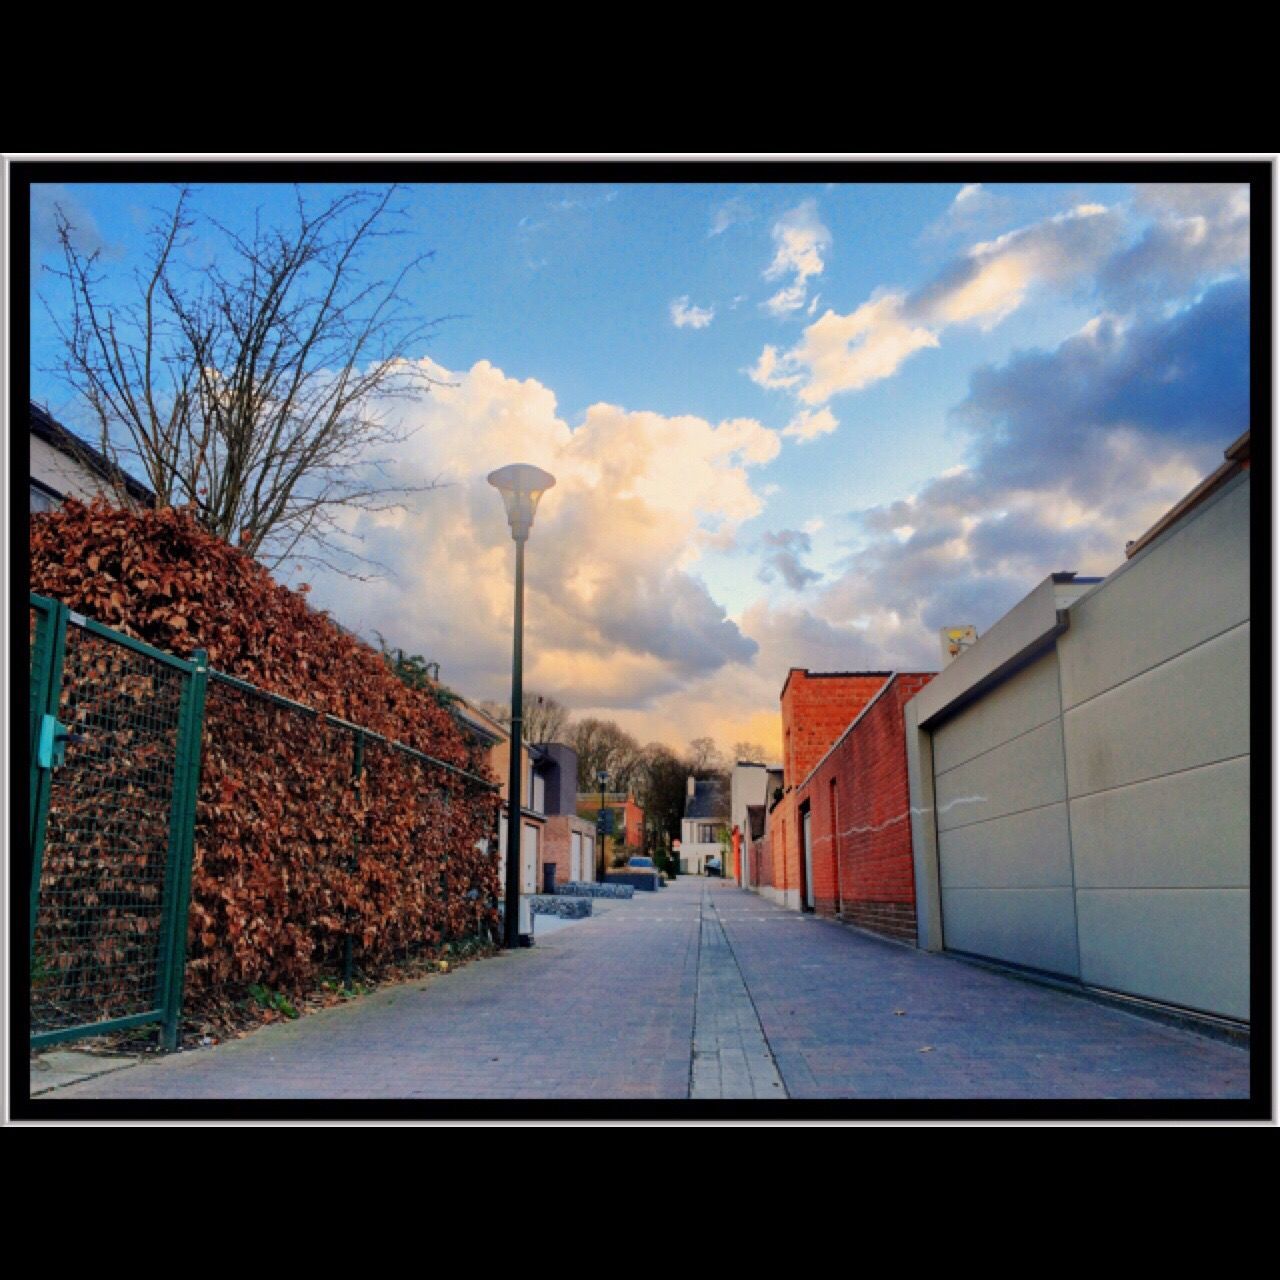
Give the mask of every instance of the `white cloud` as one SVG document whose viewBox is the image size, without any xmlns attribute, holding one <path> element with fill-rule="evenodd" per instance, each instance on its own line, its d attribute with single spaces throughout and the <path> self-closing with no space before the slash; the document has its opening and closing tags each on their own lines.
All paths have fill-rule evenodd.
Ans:
<svg viewBox="0 0 1280 1280">
<path fill-rule="evenodd" d="M 1082 204 L 1068 211 L 969 248 L 926 285 L 910 294 L 900 290 L 882 290 L 847 315 L 829 309 L 805 329 L 800 342 L 782 354 L 767 345 L 750 375 L 760 386 L 792 389 L 804 404 L 821 405 L 834 395 L 858 390 L 895 374 L 907 358 L 920 349 L 940 346 L 939 332 L 951 325 L 972 324 L 988 330 L 1022 306 L 1031 288 L 1046 283 L 1064 286 L 1092 275 L 1117 247 L 1122 223 L 1118 212 L 1098 204 Z"/>
<path fill-rule="evenodd" d="M 792 437 L 804 443 L 837 430 L 839 424 L 829 409 L 823 408 L 816 411 L 800 411 L 783 430 L 782 435 Z"/>
<path fill-rule="evenodd" d="M 903 294 L 889 293 L 868 301 L 848 316 L 829 310 L 805 330 L 800 343 L 782 356 L 767 346 L 752 375 L 759 384 L 770 387 L 799 387 L 798 396 L 805 404 L 820 405 L 838 393 L 857 390 L 892 375 L 915 350 L 939 345 L 937 336 L 931 329 L 911 322 L 905 315 Z"/>
<path fill-rule="evenodd" d="M 595 403 L 574 429 L 558 415 L 554 393 L 534 379 L 513 379 L 485 360 L 458 374 L 424 360 L 430 375 L 448 383 L 404 413 L 406 423 L 419 428 L 389 465 L 394 482 L 409 483 L 437 475 L 449 486 L 413 497 L 404 512 L 360 519 L 361 551 L 391 568 L 391 578 L 357 587 L 334 577 L 315 578 L 313 601 L 366 637 L 376 628 L 392 643 L 441 663 L 444 680 L 473 697 L 501 697 L 509 675 L 512 547 L 499 496 L 484 480 L 489 470 L 513 461 L 532 462 L 558 477 L 541 504 L 527 549 L 526 681 L 574 708 L 639 707 L 720 667 L 749 661 L 755 648 L 690 570 L 704 544 L 728 544 L 738 526 L 764 509 L 749 472 L 778 455 L 779 435 L 748 418 L 713 423 L 691 415 L 671 417 Z"/>
<path fill-rule="evenodd" d="M 823 255 L 832 243 L 831 233 L 818 218 L 816 202 L 810 199 L 781 216 L 772 229 L 775 251 L 774 257 L 763 276 L 771 281 L 791 274 L 792 281 L 765 302 L 764 307 L 776 316 L 785 316 L 805 305 L 809 279 L 822 273 L 824 266 Z"/>
<path fill-rule="evenodd" d="M 669 309 L 672 322 L 677 328 L 690 327 L 698 330 L 709 326 L 714 318 L 715 312 L 714 306 L 707 308 L 700 308 L 690 303 L 689 295 L 684 295 L 671 303 Z"/>
</svg>

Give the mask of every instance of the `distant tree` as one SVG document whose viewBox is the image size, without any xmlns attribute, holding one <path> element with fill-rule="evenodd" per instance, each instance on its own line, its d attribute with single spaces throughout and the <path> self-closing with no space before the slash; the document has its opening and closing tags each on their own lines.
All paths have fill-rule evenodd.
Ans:
<svg viewBox="0 0 1280 1280">
<path fill-rule="evenodd" d="M 769 759 L 769 754 L 766 748 L 757 742 L 740 741 L 734 744 L 732 753 L 734 762 L 742 761 L 747 762 L 767 763 Z"/>
<path fill-rule="evenodd" d="M 695 739 L 690 743 L 686 759 L 690 771 L 696 778 L 706 778 L 728 774 L 729 764 L 711 737 L 701 737 Z"/>
<path fill-rule="evenodd" d="M 540 744 L 562 740 L 570 724 L 570 713 L 567 707 L 554 698 L 531 692 L 524 692 L 522 696 L 523 719 L 522 732 L 524 740 L 529 743 Z M 509 704 L 495 701 L 485 701 L 478 704 L 480 709 L 506 727 L 510 728 L 511 720 Z"/>
<path fill-rule="evenodd" d="M 643 785 L 636 796 L 652 826 L 655 847 L 666 849 L 672 839 L 679 838 L 687 791 L 688 766 L 677 754 L 664 744 L 650 743 L 643 750 Z"/>
<path fill-rule="evenodd" d="M 608 790 L 625 791 L 641 781 L 642 753 L 639 743 L 614 722 L 588 717 L 573 724 L 566 735 L 568 744 L 578 753 L 578 790 L 583 791 L 597 790 L 596 774 L 601 769 L 607 770 L 610 776 Z"/>
<path fill-rule="evenodd" d="M 163 506 L 192 504 L 203 527 L 274 568 L 285 561 L 309 561 L 361 578 L 358 566 L 369 565 L 346 532 L 351 512 L 393 510 L 409 494 L 435 485 L 389 483 L 384 468 L 409 432 L 389 422 L 384 406 L 392 398 L 416 397 L 434 382 L 412 355 L 439 320 L 424 321 L 400 294 L 404 282 L 431 254 L 415 252 L 382 279 L 364 273 L 367 252 L 396 229 L 398 187 L 380 191 L 349 191 L 313 208 L 299 191 L 289 225 L 262 226 L 245 235 L 193 211 L 192 191 L 183 188 L 153 228 L 147 258 L 134 273 L 135 302 L 122 302 L 108 291 L 101 253 L 81 251 L 74 227 L 60 207 L 55 215 L 67 294 L 64 304 L 44 303 L 61 338 L 60 371 L 85 403 L 95 424 L 95 446 L 115 464 L 137 471 Z M 212 261 L 195 268 L 183 255 L 198 223 L 203 244 L 213 246 Z"/>
</svg>

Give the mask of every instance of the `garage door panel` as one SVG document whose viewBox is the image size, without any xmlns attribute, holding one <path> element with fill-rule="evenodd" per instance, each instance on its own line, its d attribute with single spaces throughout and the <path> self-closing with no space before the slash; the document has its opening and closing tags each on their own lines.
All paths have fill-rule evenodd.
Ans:
<svg viewBox="0 0 1280 1280">
<path fill-rule="evenodd" d="M 1071 977 L 1080 974 L 1076 948 L 1073 894 L 1070 888 L 1013 889 L 945 888 L 941 889 L 944 945 L 948 948 Z"/>
<path fill-rule="evenodd" d="M 1249 882 L 1249 759 L 1241 758 L 1101 792 L 1070 801 L 1076 882 L 1080 888 L 1244 888 Z"/>
<path fill-rule="evenodd" d="M 1246 623 L 1066 713 L 1064 720 L 1071 794 L 1078 796 L 1240 756 L 1249 751 L 1249 627 Z"/>
<path fill-rule="evenodd" d="M 933 735 L 934 772 L 941 774 L 970 759 L 1057 717 L 1060 711 L 1057 655 L 1051 650 L 939 728 Z"/>
<path fill-rule="evenodd" d="M 945 888 L 970 887 L 995 888 L 1070 887 L 1072 878 L 1070 841 L 1065 801 L 1037 809 L 938 833 L 940 881 Z"/>
<path fill-rule="evenodd" d="M 1012 813 L 1020 812 L 1065 800 L 1066 790 L 1060 722 L 1055 720 L 1008 743 L 935 777 L 935 797 L 938 813 L 938 830 L 942 831 Z"/>
<path fill-rule="evenodd" d="M 1249 618 L 1250 606 L 1249 545 L 1250 485 L 1245 481 L 1220 498 L 1073 607 L 1071 627 L 1059 646 L 1064 706 L 1071 707 L 1120 684 Z"/>
<path fill-rule="evenodd" d="M 1243 1021 L 1249 1018 L 1249 892 L 1243 889 L 1089 889 L 1078 892 L 1081 977 L 1084 983 Z"/>
</svg>

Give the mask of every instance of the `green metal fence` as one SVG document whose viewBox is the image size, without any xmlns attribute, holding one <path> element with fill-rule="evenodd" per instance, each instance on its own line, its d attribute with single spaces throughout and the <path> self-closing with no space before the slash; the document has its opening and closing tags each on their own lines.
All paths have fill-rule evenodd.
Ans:
<svg viewBox="0 0 1280 1280">
<path fill-rule="evenodd" d="M 69 611 L 64 605 L 32 595 L 30 697 L 30 878 L 31 1046 L 160 1022 L 165 1045 L 175 1045 L 181 997 L 206 668 L 201 652 L 186 662 Z"/>
<path fill-rule="evenodd" d="M 341 906 L 343 881 L 360 875 L 362 854 L 378 857 L 380 821 L 428 842 L 430 818 L 416 806 L 397 806 L 390 783 L 415 796 L 438 795 L 440 770 L 465 779 L 468 786 L 496 792 L 496 783 L 366 729 L 210 669 L 202 651 L 183 661 L 72 612 L 64 604 L 30 595 L 30 874 L 31 1046 L 36 1047 L 158 1022 L 164 1047 L 175 1048 L 182 1000 L 203 731 L 213 733 L 211 752 L 228 747 L 216 726 L 235 725 L 235 750 L 271 759 L 277 786 L 304 800 L 309 819 L 305 831 L 272 833 L 281 850 L 291 838 L 302 843 L 296 865 L 334 906 L 308 921 L 309 930 L 351 983 L 354 924 Z M 448 854 L 413 864 L 406 922 L 395 932 L 397 952 L 408 953 L 454 889 L 474 899 L 477 936 L 487 904 L 476 887 L 452 884 Z M 349 802 L 351 790 L 370 787 L 384 796 L 357 822 Z M 317 776 L 315 759 L 333 763 Z M 205 725 L 206 697 L 215 699 Z"/>
</svg>

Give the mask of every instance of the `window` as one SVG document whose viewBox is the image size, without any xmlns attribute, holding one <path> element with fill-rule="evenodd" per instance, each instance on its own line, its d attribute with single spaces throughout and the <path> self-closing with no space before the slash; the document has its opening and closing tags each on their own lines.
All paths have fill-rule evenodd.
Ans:
<svg viewBox="0 0 1280 1280">
<path fill-rule="evenodd" d="M 30 512 L 42 512 L 54 510 L 61 503 L 61 496 L 49 487 L 36 480 L 32 479 L 30 483 Z"/>
<path fill-rule="evenodd" d="M 721 824 L 698 824 L 697 831 L 697 842 L 706 844 L 719 842 L 721 828 Z"/>
</svg>

